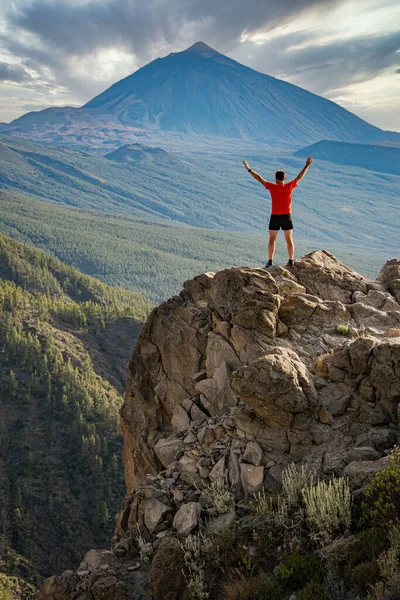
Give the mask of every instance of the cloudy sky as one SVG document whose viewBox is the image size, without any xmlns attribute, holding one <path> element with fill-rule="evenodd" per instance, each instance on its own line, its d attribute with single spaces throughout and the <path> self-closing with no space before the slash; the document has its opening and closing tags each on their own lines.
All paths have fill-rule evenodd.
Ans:
<svg viewBox="0 0 400 600">
<path fill-rule="evenodd" d="M 81 105 L 112 84 L 155 58 L 185 49 L 200 40 L 238 61 L 262 72 L 278 77 L 333 100 L 373 124 L 385 129 L 400 131 L 400 4 L 398 0 L 246 0 L 101 0 L 0 0 L 0 121 L 7 122 L 26 112 L 54 105 Z"/>
</svg>

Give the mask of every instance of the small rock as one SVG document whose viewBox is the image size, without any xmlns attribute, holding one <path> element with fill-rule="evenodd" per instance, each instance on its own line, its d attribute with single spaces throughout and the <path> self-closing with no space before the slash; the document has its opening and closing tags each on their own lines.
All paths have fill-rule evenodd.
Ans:
<svg viewBox="0 0 400 600">
<path fill-rule="evenodd" d="M 173 493 L 174 502 L 179 504 L 183 502 L 184 498 L 184 495 L 182 490 L 177 488 L 175 488 L 172 493 Z"/>
<path fill-rule="evenodd" d="M 199 464 L 198 469 L 200 475 L 203 479 L 207 479 L 209 476 L 210 470 L 203 466 L 204 465 L 200 465 Z"/>
<path fill-rule="evenodd" d="M 176 436 L 171 436 L 165 439 L 161 439 L 155 444 L 154 450 L 158 458 L 162 464 L 166 467 L 170 464 L 175 461 L 176 456 L 182 448 L 182 442 Z"/>
<path fill-rule="evenodd" d="M 196 502 L 190 502 L 181 506 L 175 515 L 173 522 L 173 526 L 180 535 L 188 535 L 198 524 L 202 509 L 200 503 Z"/>
<path fill-rule="evenodd" d="M 194 403 L 190 411 L 190 416 L 192 421 L 199 423 L 201 423 L 207 419 L 207 415 L 195 404 Z"/>
<path fill-rule="evenodd" d="M 207 413 L 211 415 L 212 418 L 217 418 L 220 414 L 218 409 L 202 394 L 200 394 L 200 403 L 201 405 Z"/>
<path fill-rule="evenodd" d="M 82 577 L 81 578 L 85 577 L 89 574 L 89 570 L 78 570 L 77 573 L 78 577 Z"/>
<path fill-rule="evenodd" d="M 177 404 L 174 409 L 173 415 L 172 416 L 171 423 L 175 430 L 179 432 L 188 430 L 190 420 L 188 414 L 184 408 L 179 404 Z"/>
<path fill-rule="evenodd" d="M 145 504 L 144 513 L 144 523 L 151 535 L 158 525 L 162 522 L 165 515 L 172 510 L 170 507 L 164 504 L 158 500 L 153 498 L 153 499 L 146 500 Z"/>
<path fill-rule="evenodd" d="M 258 466 L 261 464 L 263 456 L 262 450 L 259 444 L 255 441 L 250 441 L 247 445 L 243 457 L 243 461 L 253 464 L 254 466 Z"/>
<path fill-rule="evenodd" d="M 400 329 L 394 328 L 390 328 L 386 330 L 383 335 L 385 337 L 400 337 Z"/>
<path fill-rule="evenodd" d="M 334 418 L 332 416 L 326 408 L 321 408 L 318 414 L 319 418 L 319 419 L 321 423 L 329 425 L 333 425 L 335 422 Z"/>
<path fill-rule="evenodd" d="M 225 457 L 222 457 L 215 465 L 212 469 L 209 474 L 209 477 L 212 483 L 218 479 L 223 479 L 225 475 Z"/>
<path fill-rule="evenodd" d="M 211 446 L 215 440 L 215 435 L 212 429 L 211 429 L 207 427 L 206 428 L 200 429 L 197 435 L 197 438 L 199 442 L 202 446 Z"/>
<path fill-rule="evenodd" d="M 341 398 L 340 398 L 332 403 L 329 408 L 330 412 L 333 417 L 339 416 L 345 414 L 350 405 L 350 396 L 345 396 Z"/>
<path fill-rule="evenodd" d="M 191 432 L 189 432 L 185 437 L 183 441 L 184 441 L 185 444 L 190 444 L 196 442 L 197 439 L 195 435 Z"/>
<path fill-rule="evenodd" d="M 261 487 L 263 482 L 264 474 L 264 466 L 255 466 L 244 463 L 240 463 L 240 470 L 242 486 L 246 497 L 251 494 L 253 494 L 258 491 Z"/>
<path fill-rule="evenodd" d="M 348 458 L 349 462 L 358 461 L 372 461 L 380 459 L 381 455 L 374 449 L 369 446 L 351 448 L 348 453 Z"/>
<path fill-rule="evenodd" d="M 198 372 L 191 376 L 191 379 L 196 383 L 201 381 L 205 379 L 207 379 L 207 374 L 205 370 Z"/>
<path fill-rule="evenodd" d="M 346 466 L 344 470 L 344 475 L 350 478 L 350 482 L 353 489 L 358 489 L 367 484 L 377 472 L 382 470 L 388 465 L 388 456 L 375 461 L 353 461 Z"/>
</svg>

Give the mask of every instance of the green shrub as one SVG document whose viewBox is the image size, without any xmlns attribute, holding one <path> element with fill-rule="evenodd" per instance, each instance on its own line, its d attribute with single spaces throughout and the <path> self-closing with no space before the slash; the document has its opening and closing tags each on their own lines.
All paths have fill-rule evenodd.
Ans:
<svg viewBox="0 0 400 600">
<path fill-rule="evenodd" d="M 347 336 L 349 331 L 349 326 L 347 325 L 337 325 L 336 328 L 336 333 L 343 336 Z"/>
<path fill-rule="evenodd" d="M 32 600 L 36 595 L 36 591 L 34 587 L 26 582 L 15 577 L 10 577 L 4 574 L 5 573 L 0 573 L 0 600 Z"/>
<path fill-rule="evenodd" d="M 373 561 L 377 559 L 381 553 L 389 547 L 388 537 L 386 528 L 380 527 L 372 527 L 361 532 L 358 536 L 356 542 L 351 549 L 346 559 L 348 566 L 351 568 L 360 563 Z"/>
<path fill-rule="evenodd" d="M 321 583 L 317 581 L 311 581 L 304 586 L 304 587 L 300 592 L 298 596 L 298 600 L 327 600 L 327 596 Z"/>
<path fill-rule="evenodd" d="M 352 570 L 351 577 L 351 582 L 362 592 L 366 593 L 370 588 L 370 586 L 374 585 L 380 578 L 380 571 L 378 563 L 376 560 L 373 560 L 356 565 Z"/>
<path fill-rule="evenodd" d="M 284 596 L 284 592 L 281 584 L 277 581 L 273 579 L 268 579 L 263 575 L 259 576 L 251 580 L 251 591 L 250 600 L 283 600 Z"/>
<path fill-rule="evenodd" d="M 314 555 L 306 555 L 294 554 L 274 569 L 274 575 L 280 582 L 296 590 L 301 588 L 306 584 L 314 580 L 318 581 L 322 579 L 323 575 L 323 568 L 321 562 Z"/>
<path fill-rule="evenodd" d="M 380 580 L 372 587 L 371 591 L 368 595 L 368 600 L 398 600 L 400 597 L 400 528 L 396 525 L 390 530 L 389 537 L 390 546 L 386 551 L 381 554 L 377 561 L 380 574 Z"/>
<path fill-rule="evenodd" d="M 387 524 L 388 521 L 394 521 L 400 518 L 400 450 L 396 450 L 389 458 L 388 466 L 376 474 L 366 489 L 364 495 L 364 499 L 361 506 L 361 512 L 360 525 L 364 525 L 368 523 L 378 526 Z"/>
</svg>

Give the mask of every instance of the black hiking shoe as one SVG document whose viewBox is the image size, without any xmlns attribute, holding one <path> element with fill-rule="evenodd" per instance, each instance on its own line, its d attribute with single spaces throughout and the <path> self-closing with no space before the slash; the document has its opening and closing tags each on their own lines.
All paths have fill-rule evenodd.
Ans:
<svg viewBox="0 0 400 600">
<path fill-rule="evenodd" d="M 289 259 L 287 265 L 285 266 L 289 267 L 293 267 L 294 266 L 294 262 L 293 259 Z"/>
<path fill-rule="evenodd" d="M 272 260 L 268 260 L 268 261 L 265 266 L 264 268 L 268 268 L 272 266 L 273 266 L 273 262 Z"/>
</svg>

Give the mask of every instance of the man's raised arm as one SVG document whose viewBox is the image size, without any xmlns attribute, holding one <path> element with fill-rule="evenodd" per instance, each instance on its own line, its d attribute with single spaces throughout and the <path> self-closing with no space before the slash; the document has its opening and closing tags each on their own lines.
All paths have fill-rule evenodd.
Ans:
<svg viewBox="0 0 400 600">
<path fill-rule="evenodd" d="M 267 183 L 260 175 L 250 168 L 246 160 L 243 160 L 243 163 L 245 167 L 248 171 L 257 181 L 263 185 L 264 185 Z"/>
<path fill-rule="evenodd" d="M 313 162 L 312 158 L 311 156 L 307 158 L 307 159 L 305 167 L 303 168 L 295 179 L 295 180 L 297 183 L 303 178 L 312 162 Z"/>
</svg>

